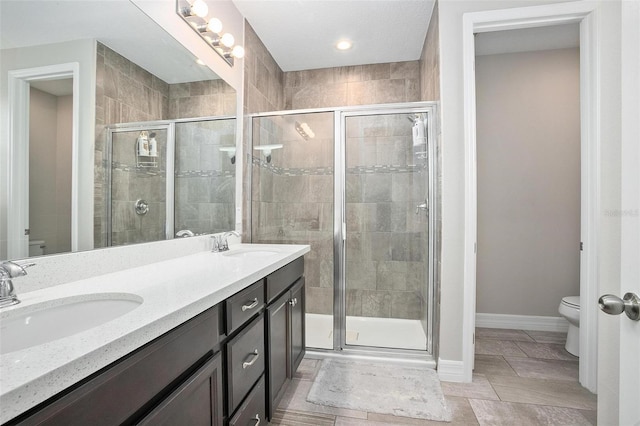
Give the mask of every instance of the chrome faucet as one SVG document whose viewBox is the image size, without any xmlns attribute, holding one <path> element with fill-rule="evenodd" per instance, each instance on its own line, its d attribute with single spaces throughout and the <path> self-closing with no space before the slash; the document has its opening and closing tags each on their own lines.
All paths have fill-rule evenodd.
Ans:
<svg viewBox="0 0 640 426">
<path fill-rule="evenodd" d="M 178 237 L 192 237 L 196 235 L 190 230 L 186 229 L 185 229 L 177 232 L 176 235 Z"/>
<path fill-rule="evenodd" d="M 26 268 L 36 265 L 34 263 L 20 264 L 10 261 L 0 262 L 0 308 L 13 305 L 20 303 L 20 301 L 15 293 L 12 279 L 22 276 L 27 275 Z"/>
<path fill-rule="evenodd" d="M 212 237 L 213 241 L 213 245 L 212 252 L 223 252 L 229 250 L 228 240 L 227 239 L 230 235 L 234 235 L 238 237 L 242 237 L 240 233 L 236 231 L 228 231 L 223 234 L 219 235 L 213 235 Z"/>
</svg>

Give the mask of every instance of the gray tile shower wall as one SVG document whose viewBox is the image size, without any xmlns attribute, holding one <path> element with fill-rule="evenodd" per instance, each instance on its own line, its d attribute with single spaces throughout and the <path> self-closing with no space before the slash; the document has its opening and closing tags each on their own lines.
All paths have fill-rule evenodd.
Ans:
<svg viewBox="0 0 640 426">
<path fill-rule="evenodd" d="M 173 84 L 169 84 L 102 44 L 97 42 L 96 109 L 96 125 L 94 183 L 94 247 L 105 247 L 107 242 L 106 192 L 109 186 L 105 179 L 106 155 L 105 144 L 106 140 L 105 126 L 119 123 L 153 121 L 158 120 L 227 115 L 232 116 L 236 114 L 236 95 L 234 89 L 222 80 L 212 80 Z M 229 208 L 226 201 L 215 206 L 201 206 L 197 214 L 189 223 L 197 222 L 198 227 L 206 227 L 202 217 L 212 217 L 223 211 L 227 212 Z M 232 178 L 228 176 L 225 182 L 211 182 L 217 188 L 234 187 L 227 181 Z M 143 237 L 150 239 L 164 239 L 164 230 L 161 234 L 154 233 Z M 221 223 L 213 226 L 228 230 L 235 226 Z M 121 238 L 126 241 L 142 237 L 129 235 Z M 220 137 L 228 138 L 228 131 Z M 140 171 L 128 170 L 133 174 Z"/>
<path fill-rule="evenodd" d="M 176 123 L 175 192 L 175 229 L 188 229 L 196 233 L 213 233 L 227 231 L 234 228 L 235 202 L 235 166 L 227 155 L 219 151 L 221 147 L 235 147 L 235 120 L 208 121 Z"/>
<path fill-rule="evenodd" d="M 407 167 L 412 161 L 413 153 L 407 140 L 407 121 L 404 117 L 401 124 L 405 139 L 393 133 L 383 134 L 396 126 L 392 121 L 375 129 L 385 129 L 382 134 L 368 133 L 360 140 L 347 174 L 347 195 L 356 198 L 348 200 L 347 212 L 355 228 L 347 248 L 348 270 L 359 288 L 347 289 L 347 314 L 421 319 L 426 329 L 427 311 L 422 307 L 428 296 L 426 286 L 428 272 L 416 247 L 427 245 L 426 218 L 415 219 L 415 205 L 424 200 L 424 190 L 413 184 L 418 180 L 426 181 L 426 170 Z M 308 296 L 307 313 L 333 313 L 333 236 L 328 226 L 333 226 L 332 179 L 325 172 L 334 165 L 331 157 L 321 164 L 312 164 L 316 155 L 303 144 L 287 146 L 275 120 L 253 119 L 253 145 L 250 132 L 245 132 L 244 146 L 248 156 L 244 172 L 245 228 L 254 242 L 291 242 L 308 243 L 313 247 L 306 259 L 307 292 Z M 282 72 L 250 26 L 245 22 L 247 57 L 245 61 L 245 113 L 298 109 L 378 104 L 439 99 L 439 54 L 436 7 L 432 26 L 429 30 L 420 61 L 380 64 L 286 72 Z M 286 147 L 278 152 L 284 162 L 279 168 L 270 167 L 256 155 L 253 146 L 284 142 Z M 405 165 L 403 170 L 393 169 L 389 165 Z M 298 174 L 286 173 L 287 169 L 298 168 Z M 323 145 L 333 153 L 332 141 Z M 325 196 L 332 200 L 323 203 L 317 200 Z M 384 166 L 373 172 L 372 166 Z"/>
<path fill-rule="evenodd" d="M 346 106 L 416 101 L 420 100 L 420 61 L 415 61 L 365 65 L 288 72 L 284 73 L 284 109 L 298 109 Z"/>
<path fill-rule="evenodd" d="M 105 144 L 106 140 L 105 131 L 105 125 L 125 122 L 158 120 L 166 118 L 168 112 L 169 88 L 168 84 L 104 45 L 98 42 L 97 46 L 96 89 L 96 128 L 94 178 L 94 248 L 106 246 L 107 241 L 106 192 L 109 184 L 105 181 L 106 153 Z M 119 230 L 118 239 L 126 241 L 140 237 L 123 234 L 132 230 Z M 133 153 L 133 141 L 130 149 Z M 152 238 L 151 234 L 144 237 Z"/>
<path fill-rule="evenodd" d="M 111 209 L 112 219 L 111 223 L 112 227 L 111 237 L 113 246 L 161 240 L 165 238 L 166 204 L 166 156 L 166 149 L 167 135 L 166 131 L 155 131 L 159 149 L 158 163 L 157 167 L 142 168 L 136 166 L 135 141 L 140 132 L 125 132 L 114 134 L 113 147 L 112 177 L 111 182 L 112 198 Z M 148 212 L 143 215 L 136 214 L 134 206 L 137 199 L 143 199 L 148 202 L 149 208 Z"/>
</svg>

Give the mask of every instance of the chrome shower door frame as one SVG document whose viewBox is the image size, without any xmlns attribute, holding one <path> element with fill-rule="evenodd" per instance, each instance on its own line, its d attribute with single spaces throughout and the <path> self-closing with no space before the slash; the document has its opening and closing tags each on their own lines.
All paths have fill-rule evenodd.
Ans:
<svg viewBox="0 0 640 426">
<path fill-rule="evenodd" d="M 389 104 L 341 108 L 335 108 L 335 138 L 336 142 L 335 155 L 334 203 L 336 207 L 334 211 L 334 256 L 335 262 L 334 275 L 336 286 L 334 290 L 334 350 L 347 354 L 385 358 L 395 358 L 400 354 L 405 359 L 427 360 L 435 365 L 437 353 L 437 341 L 436 288 L 436 237 L 438 220 L 437 195 L 437 175 L 436 146 L 439 135 L 438 124 L 438 105 L 434 102 L 414 102 L 416 103 Z M 427 296 L 426 307 L 428 311 L 427 322 L 427 345 L 426 352 L 420 350 L 350 345 L 346 342 L 346 183 L 346 121 L 349 117 L 397 114 L 414 114 L 416 113 L 426 113 L 428 118 L 427 141 L 427 199 L 429 208 L 428 215 L 428 255 Z"/>
<path fill-rule="evenodd" d="M 438 175 L 437 145 L 439 145 L 439 102 L 428 101 L 343 107 L 333 107 L 275 111 L 248 114 L 243 117 L 251 123 L 244 130 L 250 129 L 249 137 L 253 148 L 253 120 L 257 118 L 315 113 L 325 113 L 330 112 L 334 114 L 334 202 L 333 247 L 334 257 L 333 328 L 333 349 L 308 348 L 307 352 L 325 356 L 335 354 L 358 357 L 379 358 L 425 363 L 435 368 L 438 351 L 439 312 L 436 300 L 439 296 L 439 290 L 436 286 L 438 274 L 436 256 L 439 256 L 436 240 L 436 236 L 440 231 L 438 227 L 439 206 L 437 205 Z M 428 312 L 427 343 L 426 350 L 401 349 L 346 345 L 346 297 L 345 252 L 346 231 L 345 227 L 346 207 L 346 117 L 387 114 L 394 113 L 408 114 L 426 113 L 430 121 L 427 131 L 428 168 L 427 183 L 429 211 L 428 261 L 427 292 L 428 296 L 427 305 Z M 253 173 L 250 162 L 246 177 L 251 185 Z M 248 210 L 248 218 L 253 215 L 250 196 Z M 251 159 L 251 151 L 246 156 Z"/>
</svg>

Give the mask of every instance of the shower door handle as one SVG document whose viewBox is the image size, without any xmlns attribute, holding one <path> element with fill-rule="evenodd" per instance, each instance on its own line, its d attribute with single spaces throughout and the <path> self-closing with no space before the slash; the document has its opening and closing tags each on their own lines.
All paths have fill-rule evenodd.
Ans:
<svg viewBox="0 0 640 426">
<path fill-rule="evenodd" d="M 416 206 L 416 215 L 418 215 L 421 209 L 422 210 L 426 212 L 428 211 L 428 203 L 426 199 L 424 199 L 426 200 L 422 203 Z"/>
</svg>

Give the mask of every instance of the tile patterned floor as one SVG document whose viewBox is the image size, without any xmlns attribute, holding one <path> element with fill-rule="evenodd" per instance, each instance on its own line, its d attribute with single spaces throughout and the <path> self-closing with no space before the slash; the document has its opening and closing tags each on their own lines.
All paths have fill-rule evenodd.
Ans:
<svg viewBox="0 0 640 426">
<path fill-rule="evenodd" d="M 476 355 L 473 382 L 467 384 L 443 382 L 442 388 L 453 415 L 453 421 L 449 423 L 399 417 L 316 405 L 305 400 L 321 363 L 313 359 L 304 359 L 280 404 L 271 425 L 299 426 L 362 426 L 421 425 L 439 426 L 480 425 L 530 426 L 543 425 L 596 425 L 596 397 L 578 384 L 578 359 L 564 350 L 565 333 L 477 328 L 476 333 Z"/>
</svg>

